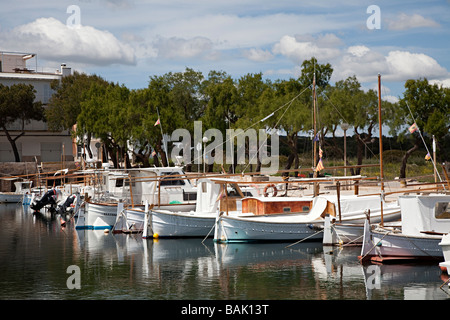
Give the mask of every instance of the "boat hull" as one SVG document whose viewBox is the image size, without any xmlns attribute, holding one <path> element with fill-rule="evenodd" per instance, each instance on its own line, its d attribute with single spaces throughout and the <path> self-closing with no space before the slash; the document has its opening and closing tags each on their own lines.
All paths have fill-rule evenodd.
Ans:
<svg viewBox="0 0 450 320">
<path fill-rule="evenodd" d="M 208 234 L 212 236 L 215 222 L 215 213 L 207 214 L 209 213 L 201 214 L 194 212 L 175 212 L 159 210 L 151 210 L 151 226 L 154 236 L 159 238 L 170 237 L 206 237 Z"/>
<path fill-rule="evenodd" d="M 450 273 L 450 234 L 446 234 L 448 235 L 444 235 L 439 245 L 441 247 L 443 254 L 444 259 L 445 261 L 440 263 L 440 266 L 442 270 L 448 273 Z"/>
<path fill-rule="evenodd" d="M 11 192 L 2 192 L 4 193 L 0 193 L 0 203 L 21 203 L 24 196 L 24 194 Z"/>
<path fill-rule="evenodd" d="M 292 241 L 305 239 L 312 240 L 322 240 L 323 235 L 322 231 L 323 222 L 294 223 L 290 222 L 273 222 L 263 221 L 262 217 L 254 217 L 247 219 L 229 217 L 225 217 L 218 221 L 217 231 L 214 238 L 215 242 L 222 242 L 226 243 L 237 242 L 268 241 Z"/>
<path fill-rule="evenodd" d="M 82 224 L 76 226 L 77 229 L 112 229 L 116 221 L 117 215 L 117 204 L 109 203 L 98 203 L 86 202 L 84 209 L 84 225 L 80 225 Z"/>
<path fill-rule="evenodd" d="M 360 261 L 388 262 L 393 261 L 418 260 L 443 261 L 443 252 L 439 245 L 443 236 L 435 235 L 411 236 L 393 232 L 370 230 L 370 225 L 365 224 L 364 239 L 361 252 Z"/>
<path fill-rule="evenodd" d="M 349 219 L 344 219 L 342 223 L 337 222 L 333 224 L 330 230 L 331 234 L 329 239 L 332 239 L 331 243 L 323 243 L 327 245 L 340 244 L 351 244 L 360 245 L 363 243 L 364 227 L 364 223 L 366 219 L 358 219 L 353 220 Z M 383 213 L 383 222 L 390 222 L 397 221 L 401 218 L 401 214 L 400 210 L 393 210 Z M 370 223 L 381 223 L 381 217 L 379 216 L 371 216 Z"/>
</svg>

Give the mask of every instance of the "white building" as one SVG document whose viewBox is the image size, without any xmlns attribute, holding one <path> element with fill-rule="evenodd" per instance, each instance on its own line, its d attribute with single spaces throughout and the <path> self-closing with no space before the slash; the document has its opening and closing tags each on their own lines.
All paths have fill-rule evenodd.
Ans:
<svg viewBox="0 0 450 320">
<path fill-rule="evenodd" d="M 16 141 L 16 143 L 20 156 L 20 161 L 25 162 L 30 161 L 34 162 L 36 156 L 37 162 L 46 162 L 73 161 L 77 151 L 69 130 L 58 132 L 49 131 L 46 123 L 41 121 L 33 121 L 25 125 L 25 134 Z M 63 77 L 71 74 L 71 69 L 62 64 L 60 69 L 52 72 L 38 72 L 37 67 L 37 59 L 36 54 L 9 52 L 0 52 L 0 83 L 7 86 L 20 83 L 30 84 L 34 86 L 37 101 L 41 101 L 45 107 L 49 100 L 53 92 L 50 85 L 53 80 L 59 80 Z M 15 160 L 11 145 L 4 132 L 0 129 L 0 162 L 14 162 Z M 19 135 L 22 131 L 22 124 L 18 122 L 8 127 L 9 133 L 13 138 Z M 27 63 L 32 66 L 34 61 L 34 69 L 27 68 Z"/>
</svg>

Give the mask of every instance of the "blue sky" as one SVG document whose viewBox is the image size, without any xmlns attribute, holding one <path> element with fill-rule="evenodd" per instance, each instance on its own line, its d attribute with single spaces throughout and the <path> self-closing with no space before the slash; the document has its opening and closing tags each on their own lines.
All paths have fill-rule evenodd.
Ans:
<svg viewBox="0 0 450 320">
<path fill-rule="evenodd" d="M 305 1 L 205 0 L 183 1 L 97 0 L 3 1 L 0 16 L 0 51 L 37 52 L 38 70 L 54 70 L 64 63 L 76 70 L 88 73 L 95 73 L 110 81 L 117 82 L 133 89 L 146 87 L 150 76 L 182 71 L 188 67 L 206 74 L 211 70 L 222 70 L 236 78 L 249 73 L 261 73 L 268 79 L 285 79 L 299 76 L 301 62 L 314 56 L 322 63 L 330 63 L 334 69 L 332 81 L 342 80 L 355 74 L 365 89 L 376 88 L 377 74 L 382 73 L 382 98 L 394 101 L 403 94 L 405 80 L 426 77 L 431 81 L 450 87 L 450 0 L 430 1 L 335 1 L 327 0 Z M 368 29 L 367 22 L 374 12 L 366 12 L 370 5 L 376 5 L 380 10 L 380 29 Z M 72 4 L 79 8 L 79 15 L 70 9 Z"/>
</svg>

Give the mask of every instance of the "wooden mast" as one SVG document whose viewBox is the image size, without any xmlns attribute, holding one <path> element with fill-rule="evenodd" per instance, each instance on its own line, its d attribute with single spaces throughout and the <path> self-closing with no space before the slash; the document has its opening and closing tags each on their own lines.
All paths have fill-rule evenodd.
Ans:
<svg viewBox="0 0 450 320">
<path fill-rule="evenodd" d="M 317 152 L 316 137 L 317 133 L 316 122 L 316 78 L 315 73 L 314 71 L 313 78 L 313 150 L 313 164 L 315 167 L 313 174 L 314 179 L 318 176 L 316 168 L 317 168 Z M 318 183 L 314 182 L 313 188 L 314 188 L 313 192 L 314 196 L 318 196 Z"/>
</svg>

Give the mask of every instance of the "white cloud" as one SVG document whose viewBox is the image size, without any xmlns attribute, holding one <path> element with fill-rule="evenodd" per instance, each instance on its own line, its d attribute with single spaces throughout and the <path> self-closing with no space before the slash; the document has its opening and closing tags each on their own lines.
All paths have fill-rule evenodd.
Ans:
<svg viewBox="0 0 450 320">
<path fill-rule="evenodd" d="M 297 64 L 301 63 L 304 60 L 310 59 L 311 57 L 315 57 L 319 60 L 329 60 L 337 57 L 340 53 L 340 49 L 330 46 L 318 46 L 315 41 L 299 41 L 294 37 L 286 35 L 280 39 L 280 41 L 273 46 L 273 54 L 280 54 L 285 56 Z"/>
<path fill-rule="evenodd" d="M 208 52 L 213 49 L 213 44 L 211 40 L 207 38 L 203 37 L 196 37 L 188 39 L 181 38 L 177 37 L 165 38 L 160 37 L 154 42 L 154 46 L 157 51 L 158 49 L 158 57 L 171 59 L 178 58 L 190 58 L 200 56 Z"/>
<path fill-rule="evenodd" d="M 243 55 L 248 59 L 257 62 L 264 62 L 273 59 L 273 54 L 270 52 L 266 50 L 252 48 L 248 50 L 244 50 Z"/>
<path fill-rule="evenodd" d="M 107 65 L 116 63 L 121 64 L 135 64 L 135 55 L 132 47 L 119 41 L 114 35 L 107 31 L 102 31 L 89 26 L 80 25 L 76 27 L 69 27 L 65 24 L 54 18 L 39 18 L 30 23 L 18 26 L 10 31 L 3 31 L 1 36 L 4 39 L 3 46 L 10 50 L 31 51 L 38 53 L 41 58 L 48 60 L 68 61 L 82 63 L 101 65 Z"/>
<path fill-rule="evenodd" d="M 431 78 L 444 76 L 448 75 L 448 71 L 439 65 L 435 59 L 427 55 L 419 53 L 412 53 L 405 51 L 390 51 L 386 59 L 389 69 L 389 80 L 403 80 L 412 78 L 425 77 Z"/>
<path fill-rule="evenodd" d="M 405 81 L 409 79 L 414 79 L 422 77 L 433 78 L 439 78 L 448 77 L 449 73 L 446 69 L 439 65 L 437 61 L 430 56 L 420 53 L 412 53 L 407 51 L 395 50 L 390 51 L 385 55 L 381 53 L 364 46 L 353 46 L 348 48 L 346 53 L 338 60 L 333 64 L 335 72 L 333 78 L 338 80 L 347 78 L 349 76 L 356 75 L 359 81 L 364 82 L 372 82 L 379 72 L 385 81 Z"/>
<path fill-rule="evenodd" d="M 409 15 L 402 13 L 393 20 L 388 20 L 388 29 L 393 30 L 405 30 L 413 28 L 430 27 L 438 27 L 439 25 L 438 23 L 431 19 L 424 18 L 422 15 L 416 14 Z"/>
<path fill-rule="evenodd" d="M 361 45 L 357 46 L 352 46 L 347 49 L 347 52 L 354 56 L 359 57 L 361 57 L 367 54 L 370 50 L 368 47 Z"/>
<path fill-rule="evenodd" d="M 447 88 L 450 88 L 450 78 L 446 78 L 448 79 L 438 80 L 429 80 L 429 83 L 432 84 L 438 84 L 436 85 L 440 86 Z"/>
</svg>

